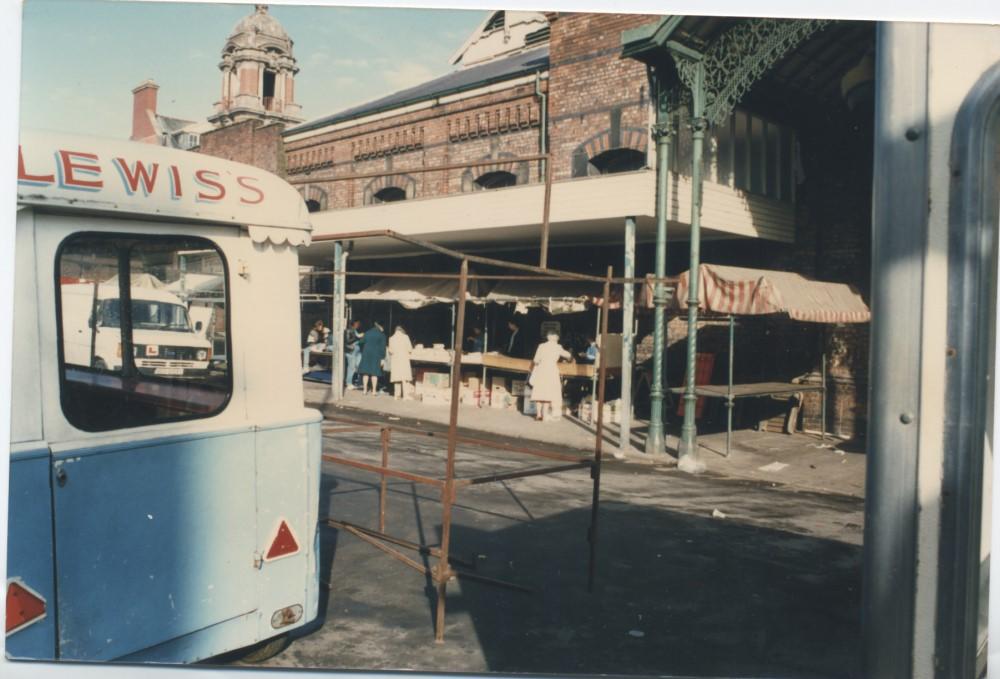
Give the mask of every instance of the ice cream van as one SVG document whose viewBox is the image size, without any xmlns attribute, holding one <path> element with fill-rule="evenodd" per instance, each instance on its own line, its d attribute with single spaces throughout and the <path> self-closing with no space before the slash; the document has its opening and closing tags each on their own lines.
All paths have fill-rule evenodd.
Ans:
<svg viewBox="0 0 1000 679">
<path fill-rule="evenodd" d="M 309 244 L 311 228 L 303 198 L 284 180 L 253 167 L 159 146 L 50 133 L 23 132 L 19 145 L 14 284 L 13 383 L 6 602 L 6 652 L 10 658 L 91 661 L 193 662 L 237 649 L 273 647 L 281 636 L 316 619 L 319 599 L 317 518 L 320 471 L 320 414 L 304 407 L 299 365 L 298 248 Z M 212 344 L 222 342 L 224 361 L 215 360 Z"/>
</svg>

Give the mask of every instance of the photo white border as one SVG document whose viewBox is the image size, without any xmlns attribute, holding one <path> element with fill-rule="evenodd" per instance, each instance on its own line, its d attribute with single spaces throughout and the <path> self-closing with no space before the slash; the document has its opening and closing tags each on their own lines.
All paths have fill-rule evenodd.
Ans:
<svg viewBox="0 0 1000 679">
<path fill-rule="evenodd" d="M 971 23 L 1000 23 L 1000 0 L 910 0 L 904 3 L 891 0 L 813 0 L 809 2 L 786 0 L 673 0 L 664 3 L 651 0 L 626 0 L 618 3 L 577 0 L 507 1 L 455 0 L 451 2 L 407 0 L 380 1 L 270 0 L 271 5 L 372 6 L 490 10 L 498 8 L 532 10 L 616 12 L 734 16 L 776 16 L 792 18 L 824 18 L 899 21 L 925 21 Z M 6 582 L 6 552 L 10 424 L 14 219 L 16 203 L 15 158 L 19 104 L 0 106 L 0 157 L 8 160 L 0 163 L 0 547 L 0 581 Z M 12 679 L 31 676 L 46 679 L 72 676 L 86 679 L 172 677 L 191 679 L 246 676 L 253 668 L 225 669 L 207 667 L 121 666 L 97 664 L 9 662 L 0 654 L 0 676 Z M 19 102 L 20 80 L 21 9 L 23 0 L 0 0 L 0 83 L 7 102 Z M 301 678 L 303 670 L 267 670 L 267 676 L 279 679 Z M 1000 597 L 1000 585 L 991 592 L 990 619 L 1000 622 L 1000 612 L 994 608 Z M 1000 644 L 991 644 L 991 666 L 1000 670 Z M 1000 523 L 996 519 L 1000 503 L 994 502 L 994 545 L 1000 534 Z M 1000 583 L 1000 560 L 994 560 L 992 583 Z M 997 480 L 993 488 L 1000 488 L 1000 465 L 994 466 Z M 997 429 L 994 440 L 1000 440 L 1000 418 L 996 418 Z M 351 678 L 362 674 L 345 672 L 338 675 Z M 181 0 L 131 0 L 169 2 Z M 185 0 L 189 2 L 208 2 L 212 0 Z M 377 673 L 364 673 L 369 678 Z"/>
</svg>

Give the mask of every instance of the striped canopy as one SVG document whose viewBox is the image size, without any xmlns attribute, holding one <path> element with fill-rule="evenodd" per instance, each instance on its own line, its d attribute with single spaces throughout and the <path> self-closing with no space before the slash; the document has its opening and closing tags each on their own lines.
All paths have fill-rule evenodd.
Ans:
<svg viewBox="0 0 1000 679">
<path fill-rule="evenodd" d="M 701 264 L 699 268 L 699 297 L 701 309 L 722 314 L 747 315 L 782 314 L 799 321 L 826 323 L 861 323 L 870 321 L 870 311 L 858 293 L 846 284 L 815 281 L 796 273 L 709 264 Z M 682 309 L 686 309 L 689 286 L 689 271 L 680 275 L 675 295 L 675 303 Z"/>
</svg>

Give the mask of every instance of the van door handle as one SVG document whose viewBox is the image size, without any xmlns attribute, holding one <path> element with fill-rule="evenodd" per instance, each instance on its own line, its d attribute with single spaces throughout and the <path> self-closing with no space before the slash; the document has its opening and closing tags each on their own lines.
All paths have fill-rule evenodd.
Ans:
<svg viewBox="0 0 1000 679">
<path fill-rule="evenodd" d="M 63 487 L 67 484 L 68 476 L 64 469 L 61 468 L 56 471 L 56 480 L 59 487 Z"/>
</svg>

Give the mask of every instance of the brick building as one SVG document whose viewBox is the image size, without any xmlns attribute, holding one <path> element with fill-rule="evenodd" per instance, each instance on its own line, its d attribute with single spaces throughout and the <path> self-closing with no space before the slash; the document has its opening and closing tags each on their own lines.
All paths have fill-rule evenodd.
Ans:
<svg viewBox="0 0 1000 679">
<path fill-rule="evenodd" d="M 622 274 L 625 218 L 637 221 L 636 272 L 652 272 L 655 231 L 655 155 L 649 132 L 655 116 L 646 64 L 622 56 L 623 32 L 655 22 L 659 17 L 623 14 L 491 12 L 456 53 L 450 74 L 335 114 L 298 124 L 257 113 L 202 136 L 202 152 L 248 162 L 285 175 L 314 212 L 315 232 L 329 234 L 388 229 L 464 250 L 535 263 L 542 217 L 544 166 L 536 156 L 552 153 L 551 266 L 602 273 L 609 264 Z M 711 127 L 705 149 L 702 261 L 797 271 L 824 280 L 847 282 L 867 293 L 870 227 L 871 103 L 846 97 L 845 79 L 874 48 L 873 24 L 839 21 L 800 47 L 743 98 L 725 122 Z M 746 321 L 738 348 L 737 379 L 786 379 L 809 372 L 817 379 L 821 354 L 831 356 L 831 431 L 848 436 L 864 433 L 868 327 L 828 327 Z M 668 223 L 668 274 L 686 270 L 690 213 L 691 136 L 684 115 L 678 115 L 671 165 Z M 446 265 L 395 242 L 364 242 L 350 256 L 367 270 L 394 269 L 430 270 Z M 303 263 L 328 266 L 333 245 L 317 242 L 303 254 Z M 816 429 L 819 407 L 815 398 L 803 407 L 803 425 Z M 682 358 L 668 357 L 668 382 L 679 385 Z M 698 350 L 724 352 L 717 337 L 707 331 Z M 639 316 L 639 338 L 648 332 L 648 317 Z M 724 378 L 725 360 L 716 365 Z"/>
</svg>

